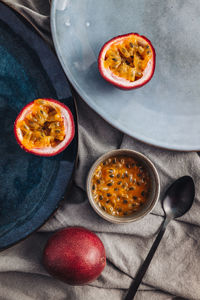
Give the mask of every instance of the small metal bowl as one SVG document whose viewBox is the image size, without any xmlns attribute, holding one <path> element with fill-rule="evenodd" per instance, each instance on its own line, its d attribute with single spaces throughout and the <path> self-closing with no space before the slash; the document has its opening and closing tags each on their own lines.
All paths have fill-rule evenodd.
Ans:
<svg viewBox="0 0 200 300">
<path fill-rule="evenodd" d="M 120 224 L 127 223 L 139 220 L 152 211 L 157 202 L 159 198 L 160 190 L 160 182 L 158 173 L 155 167 L 151 161 L 145 156 L 137 151 L 125 149 L 120 149 L 118 150 L 114 150 L 107 153 L 103 155 L 98 159 L 95 162 L 92 166 L 89 172 L 87 179 L 87 192 L 90 204 L 96 212 L 98 214 L 103 218 L 108 221 L 112 223 L 116 223 Z M 145 167 L 149 174 L 150 178 L 151 185 L 151 189 L 148 198 L 146 202 L 138 211 L 134 212 L 130 215 L 120 217 L 111 215 L 101 209 L 98 205 L 94 200 L 92 194 L 92 178 L 95 171 L 101 162 L 113 157 L 114 156 L 125 156 L 132 157 L 138 161 Z"/>
</svg>

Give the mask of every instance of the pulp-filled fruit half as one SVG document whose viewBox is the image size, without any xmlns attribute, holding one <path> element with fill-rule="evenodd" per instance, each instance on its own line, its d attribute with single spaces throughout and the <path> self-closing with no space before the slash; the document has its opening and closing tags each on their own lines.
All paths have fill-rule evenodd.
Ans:
<svg viewBox="0 0 200 300">
<path fill-rule="evenodd" d="M 28 104 L 22 109 L 17 118 L 15 122 L 14 129 L 15 134 L 17 141 L 21 147 L 26 151 L 37 155 L 44 156 L 52 156 L 57 154 L 64 150 L 70 143 L 73 139 L 75 130 L 74 122 L 72 114 L 69 108 L 62 103 L 56 100 L 52 99 L 37 99 L 32 102 Z"/>
<path fill-rule="evenodd" d="M 106 264 L 106 258 L 104 246 L 103 244 L 96 234 L 82 227 L 69 227 L 60 230 L 50 237 L 44 249 L 43 256 L 43 262 L 44 266 L 49 273 L 53 276 L 69 284 L 74 285 L 81 285 L 86 284 L 93 281 L 99 277 L 104 268 Z"/>
<path fill-rule="evenodd" d="M 152 77 L 154 73 L 155 67 L 155 51 L 151 43 L 147 38 L 136 33 L 129 33 L 131 34 L 122 35 L 114 38 L 107 42 L 102 48 L 99 55 L 98 61 L 98 65 L 100 73 L 102 77 L 114 85 L 120 88 L 125 89 L 131 89 L 140 87 L 147 83 Z"/>
</svg>

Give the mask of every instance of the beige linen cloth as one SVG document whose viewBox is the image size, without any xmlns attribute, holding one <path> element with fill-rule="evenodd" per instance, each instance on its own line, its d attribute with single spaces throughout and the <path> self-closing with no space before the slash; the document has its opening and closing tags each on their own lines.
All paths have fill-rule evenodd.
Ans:
<svg viewBox="0 0 200 300">
<path fill-rule="evenodd" d="M 142 220 L 135 223 L 124 225 L 113 225 L 100 218 L 90 207 L 85 191 L 85 182 L 87 173 L 94 160 L 107 151 L 118 148 L 128 148 L 140 151 L 146 155 L 156 164 L 161 180 L 161 198 L 166 188 L 177 178 L 184 175 L 192 175 L 196 185 L 196 198 L 193 206 L 187 215 L 170 223 L 160 245 L 136 296 L 135 300 L 159 300 L 180 299 L 195 300 L 200 299 L 200 176 L 200 160 L 197 153 L 180 153 L 161 150 L 144 144 L 124 135 L 109 125 L 87 106 L 82 99 L 77 98 L 77 102 L 79 117 L 79 160 L 70 194 L 63 204 L 55 214 L 38 232 L 33 234 L 24 241 L 1 253 L 0 254 L 0 299 L 7 300 L 88 300 L 120 300 L 124 298 L 126 291 L 139 268 L 152 244 L 163 219 L 163 214 L 160 201 L 152 212 Z M 87 286 L 72 287 L 49 276 L 41 264 L 42 250 L 49 236 L 56 230 L 63 227 L 81 225 L 97 233 L 105 245 L 107 257 L 107 266 L 99 279 Z M 24 15 L 32 24 L 47 42 L 53 46 L 51 36 L 49 22 L 49 0 L 3 0 L 8 4 Z"/>
</svg>

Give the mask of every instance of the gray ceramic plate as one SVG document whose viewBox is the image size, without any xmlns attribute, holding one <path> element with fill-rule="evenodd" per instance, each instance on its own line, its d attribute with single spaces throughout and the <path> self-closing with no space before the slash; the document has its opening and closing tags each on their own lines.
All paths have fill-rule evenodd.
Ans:
<svg viewBox="0 0 200 300">
<path fill-rule="evenodd" d="M 54 0 L 52 4 L 51 23 L 53 38 L 58 56 L 69 79 L 77 91 L 88 104 L 106 120 L 122 131 L 142 141 L 161 147 L 178 150 L 200 150 L 200 22 L 200 1 L 178 0 L 174 1 L 168 0 L 163 1 L 157 0 L 65 0 Z M 157 62 L 156 69 L 153 79 L 145 86 L 139 89 L 130 91 L 123 91 L 114 87 L 102 79 L 98 72 L 97 61 L 98 54 L 103 44 L 112 37 L 131 32 L 136 32 L 149 38 L 154 46 L 157 54 Z"/>
</svg>

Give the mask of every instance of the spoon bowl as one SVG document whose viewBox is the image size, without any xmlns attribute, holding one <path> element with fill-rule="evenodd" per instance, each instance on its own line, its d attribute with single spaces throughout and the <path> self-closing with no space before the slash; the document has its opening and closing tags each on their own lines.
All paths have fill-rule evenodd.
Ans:
<svg viewBox="0 0 200 300">
<path fill-rule="evenodd" d="M 191 207 L 194 199 L 195 193 L 195 188 L 193 180 L 190 176 L 183 176 L 177 180 L 170 186 L 166 192 L 164 197 L 162 206 L 166 216 L 172 219 L 180 217 L 184 215 Z"/>
</svg>

